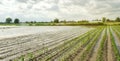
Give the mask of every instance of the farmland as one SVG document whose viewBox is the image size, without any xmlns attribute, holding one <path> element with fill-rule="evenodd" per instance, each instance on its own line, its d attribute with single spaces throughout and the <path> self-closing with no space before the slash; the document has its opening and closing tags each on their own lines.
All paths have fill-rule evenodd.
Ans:
<svg viewBox="0 0 120 61">
<path fill-rule="evenodd" d="M 11 27 L 3 26 L 1 27 L 0 28 L 0 61 L 120 61 L 120 26 L 95 26 L 89 27 L 91 26 L 24 26 L 13 26 Z"/>
</svg>

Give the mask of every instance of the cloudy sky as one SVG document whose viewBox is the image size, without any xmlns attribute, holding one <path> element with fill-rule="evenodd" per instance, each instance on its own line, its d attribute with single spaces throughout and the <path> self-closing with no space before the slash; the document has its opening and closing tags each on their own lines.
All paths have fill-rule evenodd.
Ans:
<svg viewBox="0 0 120 61">
<path fill-rule="evenodd" d="M 0 21 L 3 21 L 4 22 L 6 17 L 10 17 L 14 19 L 14 18 L 18 18 L 22 21 L 50 21 L 54 19 L 54 18 L 58 18 L 62 20 L 66 19 L 67 20 L 75 20 L 88 19 L 90 20 L 99 18 L 97 19 L 99 19 L 104 16 L 105 17 L 112 19 L 115 19 L 115 17 L 120 17 L 120 0 L 1 0 L 0 3 Z"/>
</svg>

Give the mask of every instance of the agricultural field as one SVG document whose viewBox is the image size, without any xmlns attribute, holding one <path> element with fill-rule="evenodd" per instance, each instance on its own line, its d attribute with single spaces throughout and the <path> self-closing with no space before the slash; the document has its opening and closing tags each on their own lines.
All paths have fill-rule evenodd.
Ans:
<svg viewBox="0 0 120 61">
<path fill-rule="evenodd" d="M 24 26 L 15 26 L 9 27 L 5 26 L 1 26 L 0 29 L 0 61 L 120 61 L 120 26 L 92 26 L 94 27 L 86 26 Z"/>
</svg>

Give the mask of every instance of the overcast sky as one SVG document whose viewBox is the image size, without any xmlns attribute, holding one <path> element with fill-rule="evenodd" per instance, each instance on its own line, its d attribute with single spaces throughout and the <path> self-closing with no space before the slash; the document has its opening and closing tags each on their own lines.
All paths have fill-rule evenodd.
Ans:
<svg viewBox="0 0 120 61">
<path fill-rule="evenodd" d="M 64 19 L 69 20 L 75 20 L 88 19 L 90 20 L 99 18 L 97 19 L 99 19 L 104 16 L 105 17 L 112 19 L 115 19 L 115 17 L 120 17 L 120 0 L 1 0 L 0 3 L 0 21 L 5 21 L 6 16 L 7 17 L 10 17 L 14 19 L 14 18 L 18 18 L 22 21 L 50 21 L 54 19 L 54 18 L 58 18 L 62 20 Z"/>
</svg>

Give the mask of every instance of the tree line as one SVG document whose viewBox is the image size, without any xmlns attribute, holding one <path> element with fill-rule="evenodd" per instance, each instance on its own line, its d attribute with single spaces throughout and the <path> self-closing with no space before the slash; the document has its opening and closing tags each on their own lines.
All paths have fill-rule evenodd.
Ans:
<svg viewBox="0 0 120 61">
<path fill-rule="evenodd" d="M 105 17 L 103 17 L 102 20 L 102 22 L 120 22 L 120 18 L 118 17 L 117 16 L 115 20 L 112 20 Z"/>
<path fill-rule="evenodd" d="M 12 23 L 13 19 L 12 21 L 12 18 L 9 17 L 8 19 L 7 17 L 5 23 Z M 20 21 L 17 17 L 16 19 L 15 17 L 14 22 L 16 24 L 20 23 Z"/>
<path fill-rule="evenodd" d="M 105 22 L 120 22 L 120 17 L 116 17 L 116 19 L 112 20 L 108 18 L 104 17 L 101 18 L 103 19 L 97 20 L 99 19 L 93 21 L 100 21 L 104 23 Z M 71 22 L 69 23 L 74 23 L 77 22 L 73 20 L 74 21 L 67 21 L 65 20 L 61 21 L 57 18 L 56 18 L 51 22 L 56 23 L 64 23 Z M 78 22 L 89 22 L 89 20 L 79 20 L 81 21 L 77 21 Z"/>
<path fill-rule="evenodd" d="M 113 20 L 109 19 L 105 17 L 104 17 L 100 20 L 96 19 L 98 20 L 94 20 L 96 21 L 109 22 L 120 22 L 120 18 L 118 17 L 117 16 L 115 20 Z M 12 18 L 8 17 L 8 19 L 7 17 L 5 23 L 13 23 L 17 24 L 20 23 L 20 20 L 17 18 L 16 17 L 13 21 Z M 69 22 L 73 23 L 77 21 L 66 21 L 66 20 L 61 21 L 57 18 L 56 18 L 52 21 L 50 22 L 55 23 L 65 23 Z M 81 20 L 83 21 L 78 21 L 79 22 L 89 22 L 89 20 Z M 36 21 L 32 21 L 29 23 L 38 23 Z M 28 23 L 27 21 L 26 23 Z"/>
</svg>

